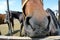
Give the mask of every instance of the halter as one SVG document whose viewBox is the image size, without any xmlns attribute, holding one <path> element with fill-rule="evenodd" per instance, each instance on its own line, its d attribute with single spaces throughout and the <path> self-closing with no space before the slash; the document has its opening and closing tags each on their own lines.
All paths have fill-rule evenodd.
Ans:
<svg viewBox="0 0 60 40">
<path fill-rule="evenodd" d="M 25 7 L 26 3 L 30 0 L 25 0 L 25 1 L 22 6 L 23 15 L 26 16 L 25 11 Z"/>
</svg>

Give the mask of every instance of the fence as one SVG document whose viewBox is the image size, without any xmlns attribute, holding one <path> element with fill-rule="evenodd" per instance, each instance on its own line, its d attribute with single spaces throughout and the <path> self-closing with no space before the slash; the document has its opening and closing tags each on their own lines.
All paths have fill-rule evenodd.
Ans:
<svg viewBox="0 0 60 40">
<path fill-rule="evenodd" d="M 0 36 L 0 40 L 60 40 L 60 36 L 53 36 L 47 37 L 43 39 L 39 38 L 33 38 L 27 37 L 23 37 L 11 36 Z"/>
</svg>

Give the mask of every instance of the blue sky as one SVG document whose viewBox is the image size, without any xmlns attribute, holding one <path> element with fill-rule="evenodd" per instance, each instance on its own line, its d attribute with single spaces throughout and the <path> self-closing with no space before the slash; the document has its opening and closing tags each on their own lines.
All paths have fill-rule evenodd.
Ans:
<svg viewBox="0 0 60 40">
<path fill-rule="evenodd" d="M 21 0 L 9 0 L 9 6 L 10 10 L 17 11 L 22 11 L 22 5 Z M 3 13 L 1 14 L 6 13 L 4 12 L 8 9 L 7 8 L 6 0 L 0 0 L 0 13 Z"/>
<path fill-rule="evenodd" d="M 9 0 L 10 11 L 11 10 L 18 11 L 22 11 L 22 4 L 21 0 Z M 58 0 L 43 0 L 44 4 L 44 9 L 50 8 L 51 9 L 54 11 L 54 10 L 58 10 Z M 5 13 L 5 12 L 7 9 L 6 4 L 6 0 L 0 0 L 0 13 Z"/>
<path fill-rule="evenodd" d="M 58 10 L 58 0 L 45 0 L 43 1 L 44 3 L 44 9 L 45 9 L 49 8 L 53 10 L 53 11 Z"/>
</svg>

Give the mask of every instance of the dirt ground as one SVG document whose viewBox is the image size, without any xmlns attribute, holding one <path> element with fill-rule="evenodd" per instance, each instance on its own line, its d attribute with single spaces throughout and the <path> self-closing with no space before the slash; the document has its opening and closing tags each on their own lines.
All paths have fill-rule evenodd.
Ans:
<svg viewBox="0 0 60 40">
<path fill-rule="evenodd" d="M 6 24 L 1 24 L 0 27 L 1 34 L 4 35 L 8 33 L 8 25 Z M 20 28 L 20 24 L 18 20 L 16 19 L 14 19 L 14 31 L 17 30 L 21 29 Z M 18 32 L 13 35 L 14 36 L 19 36 L 20 34 L 20 32 Z"/>
</svg>

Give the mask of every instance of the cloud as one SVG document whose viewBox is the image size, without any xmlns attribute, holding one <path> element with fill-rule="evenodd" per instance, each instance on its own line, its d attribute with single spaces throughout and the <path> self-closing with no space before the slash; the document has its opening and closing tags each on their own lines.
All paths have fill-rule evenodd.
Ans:
<svg viewBox="0 0 60 40">
<path fill-rule="evenodd" d="M 5 12 L 7 9 L 7 5 L 6 1 L 0 1 L 0 13 Z M 15 0 L 11 1 L 13 0 L 9 1 L 9 5 L 13 5 L 14 1 Z"/>
<path fill-rule="evenodd" d="M 0 10 L 6 10 L 6 2 L 4 1 L 5 2 L 0 2 Z"/>
</svg>

